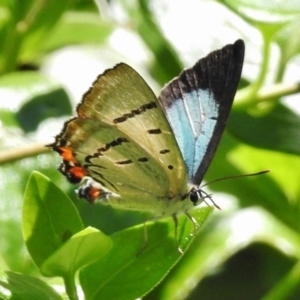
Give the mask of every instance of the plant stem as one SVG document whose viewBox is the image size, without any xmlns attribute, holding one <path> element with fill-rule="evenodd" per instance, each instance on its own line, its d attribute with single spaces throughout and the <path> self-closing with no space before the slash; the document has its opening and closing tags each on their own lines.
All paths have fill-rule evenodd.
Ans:
<svg viewBox="0 0 300 300">
<path fill-rule="evenodd" d="M 295 289 L 297 289 L 299 285 L 300 281 L 300 262 L 299 262 L 295 264 L 295 265 L 287 275 L 277 284 L 275 286 L 269 293 L 262 298 L 262 300 L 275 300 L 288 299 L 290 295 L 291 296 Z"/>
<path fill-rule="evenodd" d="M 38 143 L 30 145 L 21 147 L 13 149 L 8 149 L 0 152 L 0 165 L 3 164 L 8 163 L 26 158 L 39 155 L 40 154 L 47 153 L 51 151 L 49 149 L 45 147 L 45 145 Z"/>
</svg>

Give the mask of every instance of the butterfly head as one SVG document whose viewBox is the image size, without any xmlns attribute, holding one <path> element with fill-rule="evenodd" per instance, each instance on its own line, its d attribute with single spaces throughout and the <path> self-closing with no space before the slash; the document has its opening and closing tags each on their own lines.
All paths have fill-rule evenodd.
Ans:
<svg viewBox="0 0 300 300">
<path fill-rule="evenodd" d="M 203 202 L 207 205 L 209 206 L 209 205 L 206 201 L 206 199 L 210 199 L 209 200 L 217 209 L 221 209 L 220 208 L 213 200 L 211 196 L 212 195 L 207 194 L 204 190 L 198 187 L 192 187 L 190 191 L 186 196 L 185 194 L 185 198 L 187 198 L 192 202 L 194 206 L 197 206 Z"/>
<path fill-rule="evenodd" d="M 204 201 L 203 200 L 202 192 L 201 190 L 196 188 L 197 187 L 193 187 L 188 194 L 188 196 L 189 200 L 193 203 L 194 206 L 200 205 L 199 204 Z"/>
</svg>

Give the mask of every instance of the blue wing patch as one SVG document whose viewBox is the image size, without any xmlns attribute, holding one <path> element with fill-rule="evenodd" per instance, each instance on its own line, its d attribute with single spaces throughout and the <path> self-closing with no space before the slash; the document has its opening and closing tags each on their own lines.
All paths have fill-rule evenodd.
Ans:
<svg viewBox="0 0 300 300">
<path fill-rule="evenodd" d="M 193 91 L 189 94 L 183 93 L 183 98 L 178 98 L 175 104 L 168 109 L 167 113 L 172 129 L 176 134 L 175 136 L 180 149 L 186 164 L 188 171 L 189 179 L 194 177 L 205 154 L 216 125 L 219 111 L 219 105 L 213 101 L 213 95 L 206 90 L 199 90 L 197 91 Z"/>
<path fill-rule="evenodd" d="M 185 70 L 176 78 L 171 81 L 162 91 L 159 100 L 164 111 L 173 130 L 177 142 L 188 170 L 188 174 L 189 182 L 198 185 L 200 184 L 215 152 L 220 139 L 225 127 L 240 78 L 243 64 L 245 46 L 243 41 L 239 40 L 232 44 L 211 53 L 206 57 L 198 61 L 192 68 Z"/>
</svg>

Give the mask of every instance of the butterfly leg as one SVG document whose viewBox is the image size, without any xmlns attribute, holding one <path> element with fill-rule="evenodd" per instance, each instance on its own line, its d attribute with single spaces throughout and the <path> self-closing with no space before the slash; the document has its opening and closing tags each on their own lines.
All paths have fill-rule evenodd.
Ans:
<svg viewBox="0 0 300 300">
<path fill-rule="evenodd" d="M 139 256 L 145 249 L 148 243 L 148 232 L 146 224 L 146 222 L 144 222 L 143 224 L 144 228 L 143 226 L 144 230 L 144 239 L 143 244 L 141 248 L 136 255 L 137 256 Z"/>
<path fill-rule="evenodd" d="M 173 222 L 174 220 L 175 232 L 175 240 L 177 248 L 180 254 L 183 254 L 184 253 L 182 249 L 181 249 L 179 245 L 178 234 L 178 219 L 176 214 L 174 214 L 176 213 L 172 214 Z"/>
<path fill-rule="evenodd" d="M 192 216 L 187 212 L 185 212 L 185 214 L 189 220 L 193 223 L 194 229 L 194 235 L 196 235 L 198 231 L 199 225 L 193 216 Z"/>
</svg>

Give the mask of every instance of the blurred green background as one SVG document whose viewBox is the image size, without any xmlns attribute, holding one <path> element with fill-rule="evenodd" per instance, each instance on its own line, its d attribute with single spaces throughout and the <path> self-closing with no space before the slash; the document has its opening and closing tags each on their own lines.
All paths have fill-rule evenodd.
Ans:
<svg viewBox="0 0 300 300">
<path fill-rule="evenodd" d="M 213 213 L 192 246 L 162 282 L 143 299 L 300 299 L 300 215 L 300 158 L 300 121 L 299 117 L 300 47 L 300 1 L 206 1 L 202 0 L 152 1 L 84 1 L 0 0 L 0 246 L 0 271 L 9 270 L 40 277 L 24 246 L 21 229 L 22 196 L 30 173 L 35 169 L 46 175 L 70 195 L 78 208 L 86 226 L 94 226 L 109 234 L 144 221 L 143 214 L 118 211 L 108 207 L 92 206 L 77 198 L 74 189 L 56 169 L 60 157 L 47 151 L 42 145 L 53 141 L 53 136 L 59 133 L 65 120 L 74 114 L 74 108 L 97 75 L 121 61 L 125 62 L 135 68 L 158 94 L 161 87 L 179 73 L 183 67 L 189 67 L 199 58 L 239 38 L 246 42 L 246 54 L 242 78 L 227 128 L 214 159 L 205 177 L 206 182 L 230 175 L 251 173 L 267 169 L 272 171 L 266 175 L 220 182 L 210 185 L 208 191 L 222 209 Z"/>
</svg>

